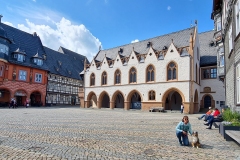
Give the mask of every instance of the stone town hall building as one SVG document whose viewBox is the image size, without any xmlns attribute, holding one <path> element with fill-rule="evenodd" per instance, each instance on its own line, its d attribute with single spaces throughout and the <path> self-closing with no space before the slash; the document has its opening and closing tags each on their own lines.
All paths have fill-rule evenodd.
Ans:
<svg viewBox="0 0 240 160">
<path fill-rule="evenodd" d="M 209 32 L 202 34 L 198 34 L 196 26 L 190 28 L 164 35 L 142 41 L 121 46 L 106 50 L 100 50 L 90 64 L 85 63 L 85 71 L 84 80 L 85 86 L 84 107 L 113 108 L 121 108 L 126 110 L 133 109 L 149 110 L 150 107 L 161 106 L 166 109 L 179 110 L 181 103 L 184 103 L 184 113 L 195 113 L 199 112 L 200 108 L 208 108 L 209 106 L 218 107 L 223 103 L 225 98 L 224 93 L 223 83 L 217 79 L 216 58 L 216 52 L 215 47 L 211 45 L 214 32 Z M 199 36 L 203 39 L 202 47 Z"/>
</svg>

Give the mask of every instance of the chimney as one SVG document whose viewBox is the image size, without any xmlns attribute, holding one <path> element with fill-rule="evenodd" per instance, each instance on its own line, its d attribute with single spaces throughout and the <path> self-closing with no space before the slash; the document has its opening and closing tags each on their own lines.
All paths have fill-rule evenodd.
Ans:
<svg viewBox="0 0 240 160">
<path fill-rule="evenodd" d="M 4 16 L 0 15 L 0 24 L 1 22 L 1 18 Z"/>
<path fill-rule="evenodd" d="M 34 37 L 38 35 L 37 34 L 36 32 L 33 32 L 33 35 Z"/>
</svg>

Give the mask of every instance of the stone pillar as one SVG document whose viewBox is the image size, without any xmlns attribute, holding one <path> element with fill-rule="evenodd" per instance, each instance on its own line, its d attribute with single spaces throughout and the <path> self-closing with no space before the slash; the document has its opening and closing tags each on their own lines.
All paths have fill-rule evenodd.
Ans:
<svg viewBox="0 0 240 160">
<path fill-rule="evenodd" d="M 130 102 L 126 101 L 124 103 L 124 110 L 129 110 L 130 108 Z"/>
<path fill-rule="evenodd" d="M 89 104 L 89 101 L 84 101 L 84 105 L 83 108 L 88 108 Z"/>
<path fill-rule="evenodd" d="M 114 101 L 110 101 L 109 104 L 110 102 L 110 109 L 114 109 L 114 103 L 115 105 Z"/>
<path fill-rule="evenodd" d="M 101 101 L 97 101 L 97 108 L 100 109 L 101 109 L 100 102 Z"/>
<path fill-rule="evenodd" d="M 189 114 L 190 110 L 190 103 L 188 102 L 183 102 L 184 110 L 183 112 L 187 114 Z"/>
</svg>

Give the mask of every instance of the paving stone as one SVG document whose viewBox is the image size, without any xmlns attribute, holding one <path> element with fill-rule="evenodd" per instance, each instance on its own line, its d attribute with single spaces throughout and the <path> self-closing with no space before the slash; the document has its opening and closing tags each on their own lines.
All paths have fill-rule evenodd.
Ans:
<svg viewBox="0 0 240 160">
<path fill-rule="evenodd" d="M 41 108 L 19 108 L 15 110 L 0 108 L 0 159 L 27 159 L 31 160 L 36 159 L 48 160 L 49 159 L 56 160 L 97 159 L 95 160 L 110 159 L 145 159 L 149 160 L 166 159 L 240 159 L 240 147 L 234 142 L 224 140 L 222 136 L 218 133 L 218 129 L 206 130 L 206 126 L 196 118 L 198 114 L 188 115 L 194 131 L 198 131 L 200 140 L 204 148 L 180 147 L 175 134 L 175 127 L 182 118 L 183 115 L 179 113 L 156 113 L 137 111 L 126 111 L 118 109 L 115 110 L 103 109 L 98 110 L 74 107 L 43 107 Z"/>
</svg>

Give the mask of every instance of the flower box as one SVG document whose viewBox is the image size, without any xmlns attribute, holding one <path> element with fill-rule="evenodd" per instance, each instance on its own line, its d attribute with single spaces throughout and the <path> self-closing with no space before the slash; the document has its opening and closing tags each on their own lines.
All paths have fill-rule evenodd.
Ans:
<svg viewBox="0 0 240 160">
<path fill-rule="evenodd" d="M 240 131 L 240 126 L 237 126 L 227 125 L 223 123 L 220 123 L 219 126 L 219 133 L 223 136 L 226 141 L 231 141 L 231 138 L 224 132 L 227 130 L 235 130 Z"/>
</svg>

